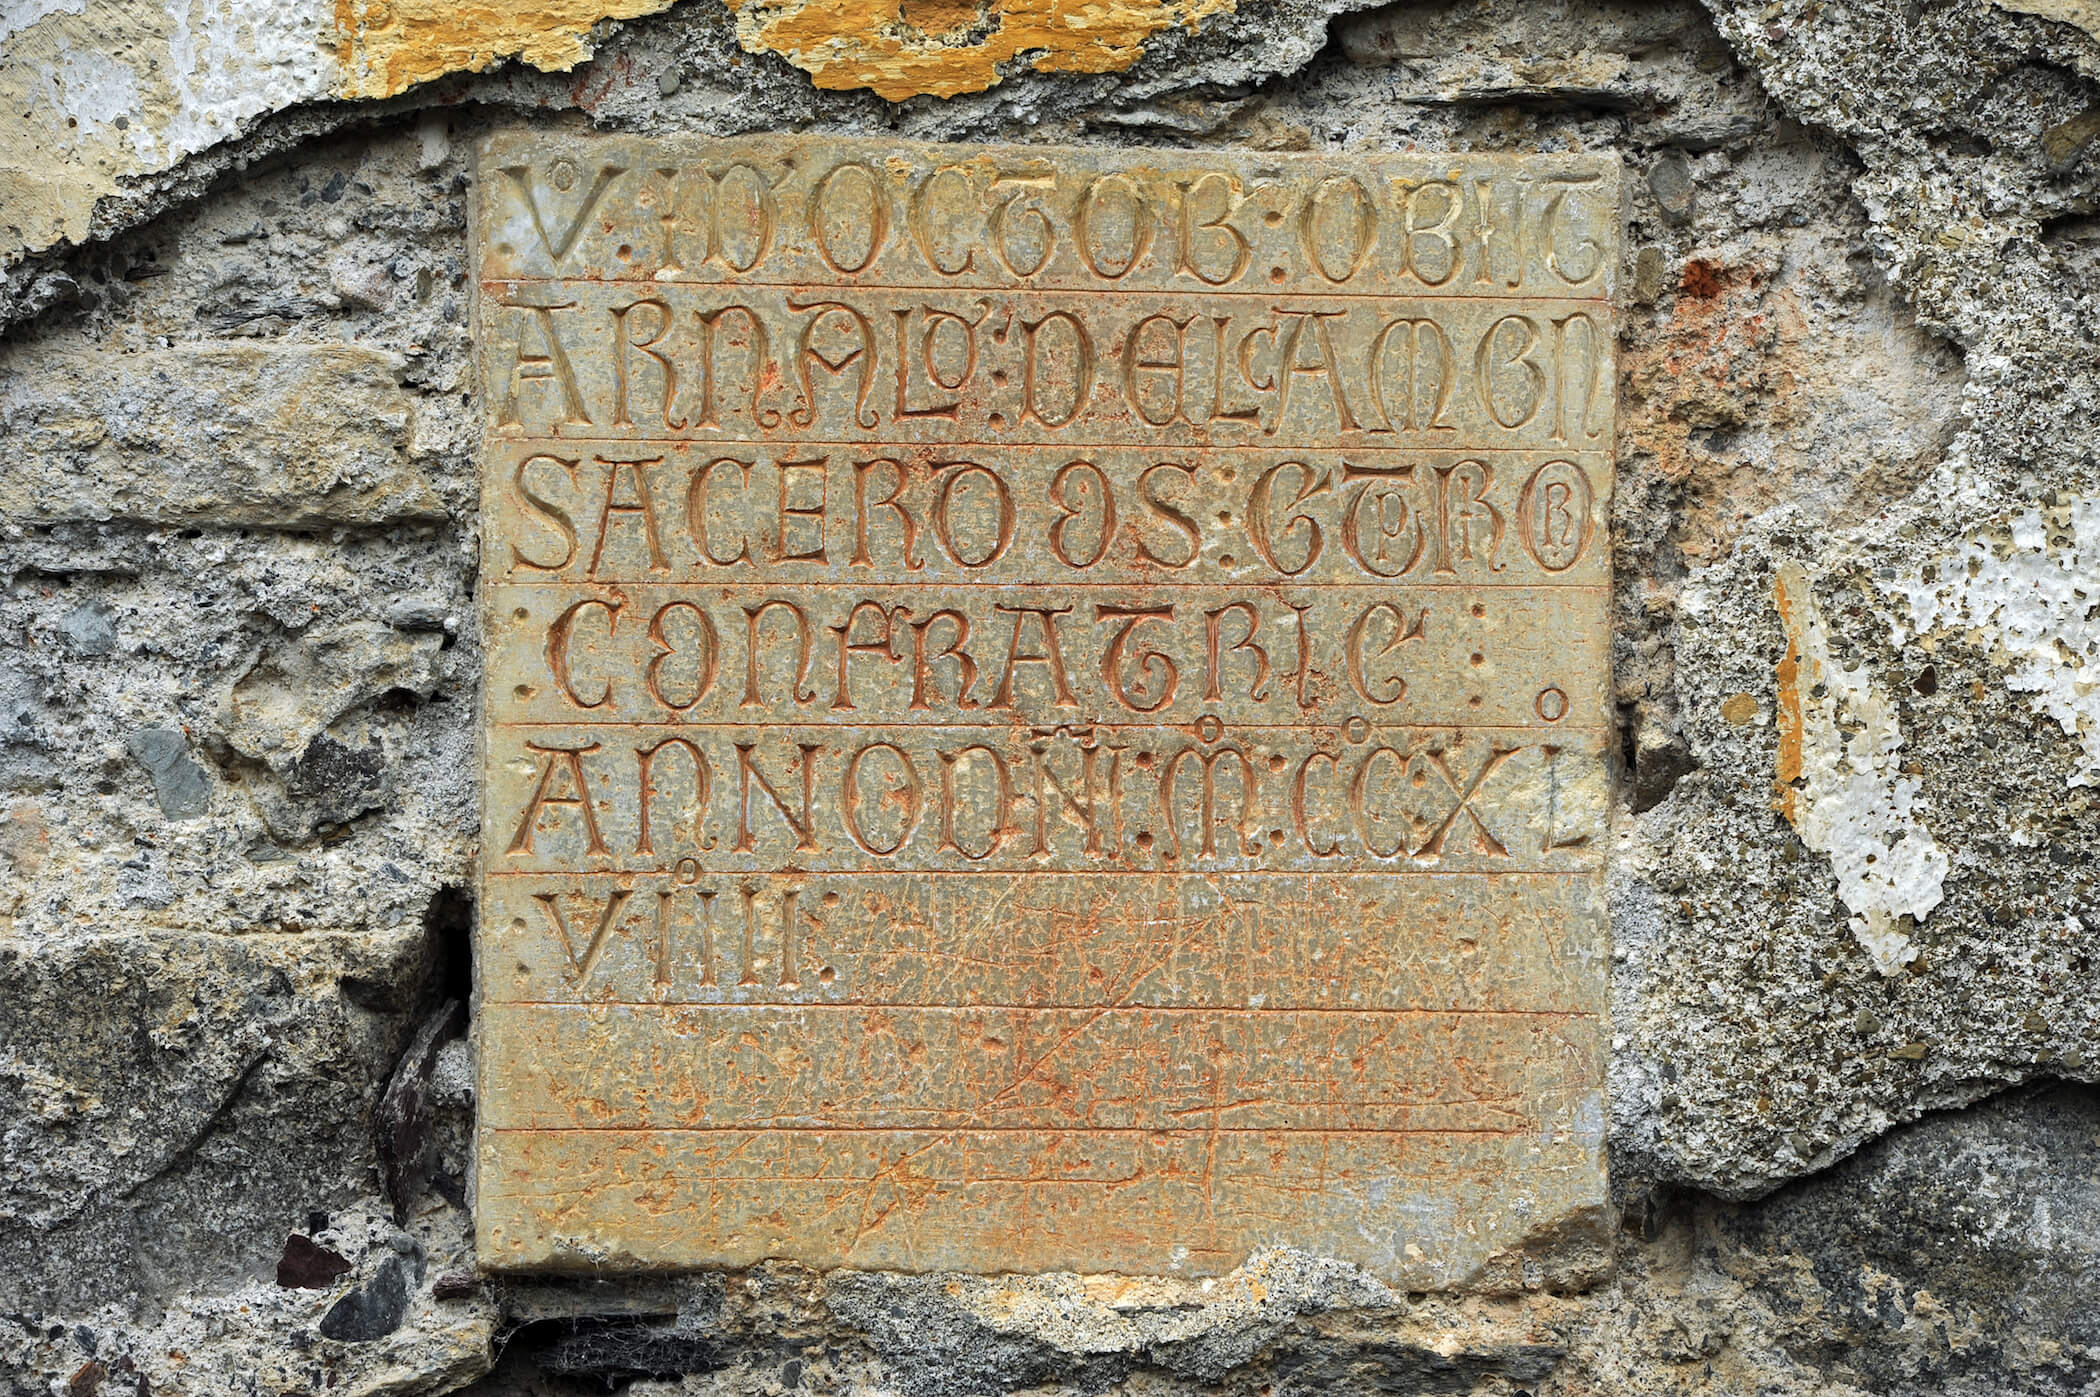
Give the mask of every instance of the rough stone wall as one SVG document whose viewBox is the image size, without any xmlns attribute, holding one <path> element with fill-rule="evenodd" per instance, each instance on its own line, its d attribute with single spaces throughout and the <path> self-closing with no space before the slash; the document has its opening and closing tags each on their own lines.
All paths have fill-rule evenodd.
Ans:
<svg viewBox="0 0 2100 1397">
<path fill-rule="evenodd" d="M 868 51 L 711 0 L 604 10 L 549 4 L 480 34 L 397 4 L 393 30 L 350 8 L 34 0 L 0 7 L 0 264 L 0 1288 L 0 1390 L 47 1393 L 820 1392 L 2070 1393 L 2100 1391 L 2100 1094 L 2100 993 L 2090 952 L 2100 755 L 2100 379 L 2095 376 L 2100 15 L 2075 0 L 1440 3 L 1343 14 L 1320 0 L 1116 7 L 1108 38 L 1077 60 L 987 37 L 1064 10 L 915 4 L 867 18 Z M 464 150 L 478 131 L 516 120 L 650 132 L 809 129 L 1006 140 L 1310 149 L 1617 150 L 1632 182 L 1615 512 L 1616 675 L 1625 744 L 1614 852 L 1613 1170 L 1624 1218 L 1611 1274 L 1516 1272 L 1469 1296 L 1398 1294 L 1318 1258 L 1276 1253 L 1217 1283 L 760 1272 L 639 1281 L 488 1282 L 473 1275 L 465 1180 L 472 1069 L 462 1031 L 472 812 L 474 409 L 465 320 Z M 866 70 L 899 99 L 839 85 Z"/>
</svg>

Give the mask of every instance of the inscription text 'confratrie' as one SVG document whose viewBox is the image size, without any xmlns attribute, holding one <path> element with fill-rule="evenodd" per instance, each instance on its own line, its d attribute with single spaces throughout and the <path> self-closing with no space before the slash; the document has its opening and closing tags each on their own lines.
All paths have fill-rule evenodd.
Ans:
<svg viewBox="0 0 2100 1397">
<path fill-rule="evenodd" d="M 1406 1286 L 1449 1286 L 1603 1196 L 1608 547 L 1619 175 L 1602 157 L 1312 157 L 935 146 L 808 137 L 657 142 L 514 134 L 484 144 L 475 199 L 484 442 L 482 574 L 486 652 L 479 986 L 479 1248 L 498 1268 L 735 1265 L 782 1257 L 822 1266 L 1216 1274 L 1275 1243 L 1346 1258 Z"/>
</svg>

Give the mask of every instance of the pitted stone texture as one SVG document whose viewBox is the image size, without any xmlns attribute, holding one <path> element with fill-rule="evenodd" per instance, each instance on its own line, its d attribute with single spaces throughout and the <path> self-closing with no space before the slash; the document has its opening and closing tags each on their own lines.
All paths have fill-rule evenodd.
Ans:
<svg viewBox="0 0 2100 1397">
<path fill-rule="evenodd" d="M 2100 421 L 2100 359 L 2088 256 L 2060 219 L 2089 205 L 2100 180 L 2090 149 L 2064 134 L 2100 96 L 2088 37 L 1979 3 L 1907 11 L 1865 4 L 1818 16 L 1798 7 L 1717 8 L 1722 29 L 1788 110 L 1852 143 L 1860 167 L 1846 175 L 1868 214 L 1863 247 L 1927 325 L 1959 343 L 1971 370 L 1938 444 L 1922 432 L 1861 456 L 1853 479 L 1800 473 L 1679 588 L 1669 629 L 1683 763 L 1699 768 L 1644 817 L 1627 845 L 1614 921 L 1626 959 L 1617 992 L 1628 1050 L 1615 1060 L 1623 1179 L 1658 1175 L 1746 1196 L 1844 1155 L 1891 1123 L 2040 1074 L 2086 1075 L 2100 1050 L 2088 930 L 2097 897 L 2086 758 L 2092 725 L 2078 710 L 2093 640 L 2054 582 L 2077 570 L 2084 502 L 2100 491 L 2090 441 Z M 1676 299 L 1742 300 L 1746 269 L 1715 257 Z M 1971 608 L 1954 584 L 1981 571 L 1979 553 L 2020 580 Z M 1890 378 L 1878 392 L 1889 402 L 1917 387 Z"/>
<path fill-rule="evenodd" d="M 35 378 L 12 374 L 0 387 L 0 430 L 25 447 L 0 464 L 0 511 L 19 524 L 119 520 L 158 524 L 205 522 L 279 528 L 439 517 L 444 511 L 418 456 L 403 359 L 356 346 L 285 346 L 237 342 L 193 344 L 121 357 L 84 355 L 42 366 Z"/>
<path fill-rule="evenodd" d="M 398 937 L 241 940 L 143 931 L 46 943 L 34 953 L 17 944 L 0 946 L 0 1109 L 8 1123 L 0 1154 L 0 1305 L 158 1308 L 187 1291 L 234 1282 L 277 1254 L 288 1220 L 355 1198 L 370 1170 L 369 1105 L 404 1037 L 400 1005 L 372 987 L 411 978 L 428 967 L 430 951 L 419 931 Z M 208 1193 L 220 1200 L 211 1219 L 191 1212 L 188 1200 Z M 92 1016 L 69 1011 L 84 1000 L 99 1006 Z"/>
<path fill-rule="evenodd" d="M 1897 1129 L 1839 1166 L 1747 1206 L 1679 1196 L 1642 1221 L 1647 1244 L 1632 1252 L 1616 1289 L 1593 1306 L 1560 1374 L 1544 1391 L 1579 1397 L 1635 1391 L 1675 1397 L 1755 1391 L 1793 1397 L 1934 1393 L 1957 1397 L 2061 1397 L 2090 1391 L 2100 1368 L 2094 1325 L 2100 1294 L 2094 1223 L 2100 1197 L 2090 1143 L 2100 1124 L 2100 1100 L 2089 1087 L 2057 1085 L 2012 1092 L 1987 1103 Z"/>
<path fill-rule="evenodd" d="M 1212 130 L 1254 83 L 1301 68 L 1324 44 L 1327 20 L 1364 0 L 1258 0 L 1236 5 L 1014 6 L 1012 39 L 1044 39 L 1017 61 L 998 63 L 985 36 L 1004 28 L 1004 5 L 920 7 L 804 47 L 791 32 L 764 39 L 765 15 L 752 8 L 749 58 L 740 40 L 738 12 L 721 3 L 687 4 L 633 26 L 617 21 L 665 9 L 669 0 L 550 0 L 522 11 L 431 3 L 262 4 L 217 0 L 195 13 L 165 0 L 124 0 L 78 16 L 67 5 L 30 9 L 0 28 L 0 84 L 19 120 L 19 159 L 0 168 L 13 219 L 0 233 L 0 323 L 101 292 L 66 254 L 195 198 L 223 174 L 359 119 L 360 106 L 332 99 L 388 97 L 391 111 L 455 104 L 463 96 L 527 110 L 578 110 L 615 129 L 783 130 L 814 118 L 877 132 L 896 128 L 896 108 L 864 90 L 825 93 L 775 48 L 816 67 L 830 56 L 850 75 L 855 53 L 913 48 L 925 58 L 915 88 L 963 95 L 909 99 L 901 108 L 924 136 L 1061 121 L 1092 108 L 1111 126 Z M 1188 103 L 1188 92 L 1226 101 Z"/>
</svg>

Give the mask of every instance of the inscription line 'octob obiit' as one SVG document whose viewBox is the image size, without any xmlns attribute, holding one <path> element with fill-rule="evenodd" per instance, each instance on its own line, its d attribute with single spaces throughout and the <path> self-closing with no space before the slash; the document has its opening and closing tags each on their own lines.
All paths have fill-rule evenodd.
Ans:
<svg viewBox="0 0 2100 1397">
<path fill-rule="evenodd" d="M 1460 1284 L 1528 1225 L 1602 1205 L 1610 676 L 1607 622 L 1619 171 L 1607 157 L 1017 150 L 820 137 L 664 140 L 511 133 L 484 142 L 474 196 L 476 345 L 484 394 L 482 860 L 476 946 L 480 1088 L 477 1246 L 495 1268 L 739 1265 L 780 1257 L 820 1267 L 1217 1273 L 1274 1243 L 1349 1259 L 1411 1289 Z"/>
</svg>

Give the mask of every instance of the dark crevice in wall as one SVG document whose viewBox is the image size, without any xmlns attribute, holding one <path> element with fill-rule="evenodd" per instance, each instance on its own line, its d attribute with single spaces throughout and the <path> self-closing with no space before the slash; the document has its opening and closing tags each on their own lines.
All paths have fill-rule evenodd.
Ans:
<svg viewBox="0 0 2100 1397">
<path fill-rule="evenodd" d="M 430 1188 L 457 1204 L 463 1202 L 463 1181 L 446 1172 L 438 1139 L 441 1109 L 435 1080 L 443 1047 L 468 1032 L 472 991 L 471 933 L 474 921 L 474 901 L 469 890 L 456 884 L 440 888 L 425 911 L 423 923 L 428 945 L 427 971 L 423 977 L 421 1002 L 427 1006 L 407 1046 L 395 1064 L 374 1112 L 375 1146 L 384 1189 L 397 1223 L 405 1223 L 418 1198 Z"/>
<path fill-rule="evenodd" d="M 424 927 L 432 942 L 435 959 L 432 978 L 438 1000 L 455 1000 L 464 1005 L 472 1004 L 473 970 L 471 939 L 475 916 L 475 903 L 471 890 L 461 885 L 445 885 L 436 892 L 424 916 Z"/>
</svg>

